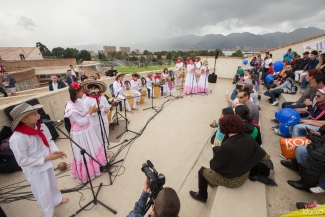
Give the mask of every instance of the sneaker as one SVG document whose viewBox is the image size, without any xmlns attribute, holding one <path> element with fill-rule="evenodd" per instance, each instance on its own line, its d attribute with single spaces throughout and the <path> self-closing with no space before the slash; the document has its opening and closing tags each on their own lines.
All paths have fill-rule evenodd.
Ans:
<svg viewBox="0 0 325 217">
<path fill-rule="evenodd" d="M 297 202 L 295 204 L 298 210 L 299 209 L 306 209 L 313 208 L 317 207 L 318 203 L 317 205 L 316 199 L 313 203 Z"/>
<path fill-rule="evenodd" d="M 279 102 L 280 101 L 276 101 L 271 104 L 272 106 L 276 106 Z"/>
<path fill-rule="evenodd" d="M 275 129 L 279 129 L 279 125 L 276 126 L 274 126 L 270 128 L 274 130 Z"/>
<path fill-rule="evenodd" d="M 282 137 L 285 137 L 280 131 L 279 129 L 275 129 L 273 130 L 274 134 L 275 134 Z"/>
<path fill-rule="evenodd" d="M 286 157 L 285 158 L 281 152 L 279 156 L 283 159 L 286 160 L 288 160 Z"/>
<path fill-rule="evenodd" d="M 319 187 L 312 187 L 314 188 L 310 188 L 310 191 L 315 194 L 321 194 L 325 193 L 325 190 Z"/>
<path fill-rule="evenodd" d="M 276 119 L 272 119 L 271 122 L 278 123 L 280 122 Z"/>
</svg>

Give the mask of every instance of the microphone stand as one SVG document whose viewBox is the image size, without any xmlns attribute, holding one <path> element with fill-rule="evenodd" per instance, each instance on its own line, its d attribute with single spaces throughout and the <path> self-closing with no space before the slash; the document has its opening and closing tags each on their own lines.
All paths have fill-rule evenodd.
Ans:
<svg viewBox="0 0 325 217">
<path fill-rule="evenodd" d="M 156 106 L 153 106 L 153 97 L 154 93 L 153 95 L 154 89 L 153 83 L 152 86 L 151 93 L 152 91 L 151 96 L 151 107 L 149 107 L 142 110 L 145 110 L 152 109 L 156 111 L 157 113 L 158 111 L 156 108 Z"/>
<path fill-rule="evenodd" d="M 105 152 L 105 157 L 107 160 L 107 155 L 106 151 L 108 150 L 110 144 L 108 138 L 107 132 L 106 131 L 104 121 L 101 112 L 100 106 L 98 100 L 97 101 L 98 96 L 96 93 L 97 98 L 95 98 L 95 102 L 96 100 L 98 111 L 97 109 L 98 119 L 100 124 L 101 134 L 103 144 Z M 111 186 L 113 184 L 111 176 L 112 174 L 110 171 L 111 167 L 116 164 L 121 162 L 125 160 L 123 159 L 120 160 L 113 163 L 109 162 L 104 166 L 106 168 L 109 175 L 110 182 Z M 104 137 L 105 139 L 106 137 L 107 147 L 106 146 Z"/>
<path fill-rule="evenodd" d="M 114 120 L 115 116 L 117 121 L 116 122 L 117 127 L 119 125 L 119 121 L 117 120 L 119 120 L 119 116 L 125 120 L 127 119 L 119 112 L 118 111 L 118 106 L 115 106 L 115 113 L 112 117 L 112 120 Z M 113 104 L 114 102 L 114 98 L 113 101 L 110 103 Z M 123 103 L 121 102 L 123 101 L 118 102 L 121 103 Z M 121 104 L 121 108 L 122 106 L 122 104 Z M 113 128 L 114 130 L 114 127 Z"/>
<path fill-rule="evenodd" d="M 124 104 L 125 110 L 124 108 L 125 112 L 126 127 L 126 128 L 124 132 L 123 132 L 118 136 L 115 138 L 117 139 L 123 135 L 124 133 L 131 132 L 139 136 L 140 134 L 136 132 L 132 131 L 128 129 L 128 122 L 126 110 L 126 101 L 127 99 L 126 98 L 122 100 L 124 100 Z M 130 105 L 132 111 L 132 107 L 131 106 L 133 105 Z M 135 98 L 137 97 L 132 97 Z"/>
<path fill-rule="evenodd" d="M 89 170 L 87 164 L 86 157 L 85 159 L 85 154 L 100 166 L 103 167 L 97 160 L 88 153 L 72 139 L 71 140 L 70 136 L 63 132 L 60 128 L 55 125 L 58 130 L 75 145 L 80 149 L 80 153 L 81 153 L 86 170 L 90 186 L 91 192 L 92 190 L 93 199 L 85 205 L 78 210 L 72 215 L 69 217 L 71 217 L 75 216 L 86 208 L 91 204 L 93 203 L 95 205 L 99 204 L 110 211 L 114 214 L 117 214 L 117 212 L 102 202 L 97 198 L 99 193 L 102 186 L 102 184 L 101 182 L 96 194 L 93 188 L 92 182 L 90 178 Z"/>
</svg>

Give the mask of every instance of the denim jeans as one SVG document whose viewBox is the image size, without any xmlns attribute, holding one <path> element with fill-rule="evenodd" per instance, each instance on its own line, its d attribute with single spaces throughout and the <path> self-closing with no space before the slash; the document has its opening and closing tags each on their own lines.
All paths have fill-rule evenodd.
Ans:
<svg viewBox="0 0 325 217">
<path fill-rule="evenodd" d="M 235 100 L 237 97 L 237 93 L 238 95 L 237 90 L 236 88 L 235 88 L 232 93 L 231 96 L 231 100 Z"/>
<path fill-rule="evenodd" d="M 309 154 L 306 148 L 306 146 L 300 146 L 296 148 L 295 152 L 296 158 L 299 164 L 303 164 L 306 160 L 308 158 Z"/>
<path fill-rule="evenodd" d="M 305 124 L 298 124 L 292 127 L 292 134 L 291 132 L 292 138 L 295 137 L 302 137 L 306 136 L 306 127 L 308 127 L 310 129 L 317 131 L 319 130 L 319 127 L 311 125 Z"/>
<path fill-rule="evenodd" d="M 325 190 L 325 178 L 323 178 L 320 182 L 318 186 L 324 190 Z"/>
<path fill-rule="evenodd" d="M 279 95 L 285 91 L 282 89 L 275 89 L 271 91 L 269 91 L 269 94 L 272 100 L 272 102 L 275 102 Z"/>
<path fill-rule="evenodd" d="M 301 88 L 305 89 L 307 85 L 306 76 L 304 76 L 301 83 Z"/>
<path fill-rule="evenodd" d="M 295 102 L 283 102 L 282 104 L 282 108 L 304 108 L 307 106 L 303 104 L 293 105 L 291 105 Z"/>
</svg>

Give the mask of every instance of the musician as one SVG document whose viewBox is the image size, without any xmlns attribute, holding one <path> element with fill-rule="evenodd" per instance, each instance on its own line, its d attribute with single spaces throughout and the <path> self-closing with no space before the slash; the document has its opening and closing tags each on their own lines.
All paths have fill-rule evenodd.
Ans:
<svg viewBox="0 0 325 217">
<path fill-rule="evenodd" d="M 164 90 L 165 88 L 167 93 L 171 92 L 175 92 L 176 91 L 175 88 L 174 82 L 173 82 L 171 77 L 169 73 L 167 68 L 164 68 L 162 76 L 164 80 L 165 78 L 166 80 L 166 89 L 164 86 Z"/>
<path fill-rule="evenodd" d="M 181 75 L 181 71 L 184 65 L 182 61 L 182 58 L 180 57 L 179 56 L 176 62 L 174 73 L 176 74 L 177 72 L 177 76 L 175 78 L 175 84 L 177 87 L 178 83 L 180 86 L 184 78 L 184 70 L 183 73 L 182 77 Z"/>
<path fill-rule="evenodd" d="M 152 82 L 153 84 L 152 78 L 153 74 L 151 71 L 147 76 L 146 81 L 146 85 L 148 93 L 148 98 L 150 99 L 152 88 Z"/>
<path fill-rule="evenodd" d="M 190 56 L 188 56 L 186 62 L 186 66 L 190 64 L 190 60 L 191 60 Z"/>
<path fill-rule="evenodd" d="M 135 92 L 136 96 L 135 100 L 137 105 L 141 104 L 140 103 L 140 101 L 141 93 L 139 91 L 139 84 L 138 79 L 140 79 L 140 75 L 136 73 L 134 73 L 130 76 L 132 77 L 130 81 L 131 86 L 131 90 Z"/>
<path fill-rule="evenodd" d="M 196 70 L 200 70 L 201 68 L 201 66 L 200 57 L 195 57 L 194 60 L 195 58 L 194 62 L 196 69 Z"/>
<path fill-rule="evenodd" d="M 137 109 L 136 108 L 136 100 L 134 100 L 134 103 L 131 108 L 127 100 L 124 99 L 126 99 L 123 94 L 127 87 L 124 83 L 123 85 L 123 79 L 125 75 L 126 74 L 117 74 L 115 82 L 113 83 L 113 87 L 114 97 L 118 97 L 124 100 L 125 102 L 125 106 L 128 112 L 130 112 L 132 115 L 133 113 L 132 109 L 133 110 L 139 110 Z"/>
<path fill-rule="evenodd" d="M 196 75 L 196 68 L 194 63 L 193 60 L 190 60 L 190 62 L 187 66 L 187 69 L 188 73 L 185 81 L 185 85 L 183 90 L 185 94 L 188 94 L 197 93 L 198 91 L 197 83 L 195 73 Z"/>
<path fill-rule="evenodd" d="M 154 74 L 156 74 L 154 78 L 155 83 L 160 83 L 162 80 L 162 72 L 159 71 Z M 161 95 L 163 95 L 163 86 L 159 86 L 161 87 L 161 91 L 160 89 L 161 92 Z"/>
<path fill-rule="evenodd" d="M 161 83 L 163 94 L 166 95 L 169 91 L 168 87 L 167 82 L 170 76 L 169 77 L 168 69 L 166 68 L 163 69 L 162 78 L 162 83 Z M 164 83 L 165 82 L 167 83 Z"/>
<path fill-rule="evenodd" d="M 209 72 L 208 63 L 207 61 L 204 61 L 203 65 L 200 70 L 201 72 L 200 77 L 198 83 L 198 92 L 200 93 L 204 93 L 208 94 L 209 93 L 208 80 L 208 76 Z"/>
</svg>

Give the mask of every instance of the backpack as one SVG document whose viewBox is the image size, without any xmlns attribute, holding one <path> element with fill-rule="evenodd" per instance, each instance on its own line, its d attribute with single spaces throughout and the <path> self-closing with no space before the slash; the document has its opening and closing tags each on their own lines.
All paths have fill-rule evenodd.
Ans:
<svg viewBox="0 0 325 217">
<path fill-rule="evenodd" d="M 293 84 L 293 80 L 291 79 L 289 79 L 289 81 L 291 84 L 291 91 L 294 91 L 291 93 L 288 94 L 296 94 L 298 90 L 298 86 L 294 83 Z"/>
</svg>

